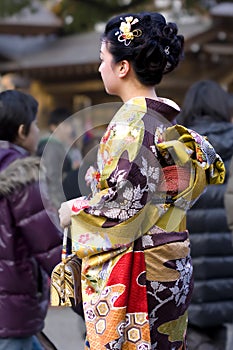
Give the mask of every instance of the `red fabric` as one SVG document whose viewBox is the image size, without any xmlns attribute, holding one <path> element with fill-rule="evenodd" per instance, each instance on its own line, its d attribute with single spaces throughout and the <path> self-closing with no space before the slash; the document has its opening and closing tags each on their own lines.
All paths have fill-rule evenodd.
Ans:
<svg viewBox="0 0 233 350">
<path fill-rule="evenodd" d="M 108 286 L 110 286 L 118 284 L 122 284 L 126 286 L 130 286 L 130 288 L 126 288 L 124 292 L 115 302 L 114 307 L 123 307 L 127 305 L 127 313 L 143 312 L 147 312 L 147 300 L 146 287 L 145 283 L 141 284 L 139 282 L 139 277 L 145 274 L 146 267 L 145 266 L 144 252 L 130 252 L 121 257 L 120 259 L 114 267 L 109 278 L 108 282 Z M 145 282 L 145 277 L 141 279 Z"/>
</svg>

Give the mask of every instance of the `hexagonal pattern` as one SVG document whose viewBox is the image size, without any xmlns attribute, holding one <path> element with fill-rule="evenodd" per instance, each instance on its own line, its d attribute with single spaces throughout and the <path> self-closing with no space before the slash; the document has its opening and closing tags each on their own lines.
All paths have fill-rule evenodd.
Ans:
<svg viewBox="0 0 233 350">
<path fill-rule="evenodd" d="M 98 334 L 101 334 L 105 331 L 106 327 L 106 321 L 103 319 L 99 319 L 101 320 L 98 320 L 95 326 L 96 330 L 97 335 Z"/>
<path fill-rule="evenodd" d="M 134 315 L 134 320 L 135 324 L 142 325 L 146 323 L 147 321 L 147 315 L 144 313 L 138 313 Z"/>
<path fill-rule="evenodd" d="M 109 312 L 110 311 L 109 308 L 108 303 L 105 301 L 101 301 L 97 304 L 96 308 L 100 316 L 106 316 Z"/>
<path fill-rule="evenodd" d="M 132 341 L 131 342 L 135 343 L 139 341 L 141 337 L 140 330 L 138 328 L 134 327 L 133 327 L 129 329 L 128 328 L 127 335 L 128 337 L 128 341 Z"/>
</svg>

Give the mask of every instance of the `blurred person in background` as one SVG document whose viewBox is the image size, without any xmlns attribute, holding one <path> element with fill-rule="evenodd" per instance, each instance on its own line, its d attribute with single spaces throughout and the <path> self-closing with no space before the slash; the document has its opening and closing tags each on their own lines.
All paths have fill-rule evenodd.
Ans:
<svg viewBox="0 0 233 350">
<path fill-rule="evenodd" d="M 233 235 L 233 157 L 232 157 L 230 165 L 229 174 L 226 191 L 225 193 L 224 200 L 225 207 L 226 211 L 228 225 Z M 230 94 L 230 101 L 231 119 L 232 124 L 233 122 L 233 94 Z M 233 241 L 233 236 L 232 238 L 232 243 Z"/>
<path fill-rule="evenodd" d="M 72 170 L 72 160 L 69 154 L 69 150 L 73 141 L 73 132 L 72 123 L 70 118 L 71 114 L 70 111 L 60 106 L 51 112 L 48 123 L 50 134 L 42 138 L 39 142 L 37 151 L 37 155 L 41 157 L 46 168 L 47 178 L 50 198 L 56 211 L 64 200 L 64 194 L 62 188 L 62 184 L 68 172 Z"/>
<path fill-rule="evenodd" d="M 227 223 L 224 205 L 224 194 L 226 190 L 226 184 L 229 172 L 229 165 L 233 152 L 233 127 L 229 104 L 229 94 L 216 82 L 209 80 L 196 82 L 190 87 L 185 96 L 181 112 L 177 118 L 177 122 L 207 137 L 209 141 L 223 160 L 226 168 L 226 174 L 225 183 L 219 186 L 209 186 L 206 191 L 187 214 L 187 228 L 190 233 L 191 253 L 194 269 L 194 290 L 189 312 L 188 342 L 190 350 L 214 350 L 233 349 L 233 343 L 228 346 L 227 324 L 233 322 L 233 250 L 231 236 Z"/>
<path fill-rule="evenodd" d="M 230 231 L 233 233 L 233 156 L 230 163 L 229 171 L 229 175 L 226 190 L 224 197 L 224 203 L 226 211 L 227 220 Z M 233 240 L 233 237 L 232 238 Z"/>
<path fill-rule="evenodd" d="M 40 169 L 40 158 L 32 156 L 36 151 L 39 138 L 39 131 L 36 118 L 38 105 L 37 101 L 30 95 L 14 90 L 9 90 L 0 93 L 0 208 L 1 212 L 0 221 L 0 350 L 35 350 L 44 349 L 36 336 L 43 329 L 49 303 L 49 286 L 48 279 L 54 267 L 60 260 L 62 239 L 60 234 L 53 222 L 53 212 L 48 197 L 43 169 Z"/>
<path fill-rule="evenodd" d="M 63 182 L 63 188 L 65 196 L 67 200 L 83 196 L 87 196 L 91 193 L 91 189 L 86 184 L 85 175 L 89 167 L 95 165 L 96 160 L 97 156 L 97 149 L 100 141 L 100 137 L 95 136 L 91 136 L 91 137 L 87 139 L 84 137 L 83 143 L 81 151 L 82 159 L 80 166 L 68 172 Z"/>
</svg>

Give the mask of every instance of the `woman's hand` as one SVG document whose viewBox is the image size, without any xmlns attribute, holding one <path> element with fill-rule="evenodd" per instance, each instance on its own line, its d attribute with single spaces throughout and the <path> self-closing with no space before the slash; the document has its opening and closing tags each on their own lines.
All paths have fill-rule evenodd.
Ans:
<svg viewBox="0 0 233 350">
<path fill-rule="evenodd" d="M 72 214 L 76 214 L 81 210 L 88 207 L 88 200 L 86 200 L 86 197 L 79 197 L 62 203 L 60 209 L 58 210 L 60 222 L 61 227 L 64 228 L 70 225 L 71 223 L 71 216 Z"/>
<path fill-rule="evenodd" d="M 64 228 L 70 225 L 71 223 L 71 208 L 68 202 L 63 202 L 61 205 L 60 209 L 58 210 L 60 222 L 61 227 Z"/>
</svg>

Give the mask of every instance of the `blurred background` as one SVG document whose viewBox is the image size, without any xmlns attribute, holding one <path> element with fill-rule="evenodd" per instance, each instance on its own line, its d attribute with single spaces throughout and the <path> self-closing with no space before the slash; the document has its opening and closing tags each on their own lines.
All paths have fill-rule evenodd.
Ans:
<svg viewBox="0 0 233 350">
<path fill-rule="evenodd" d="M 86 107 L 117 100 L 114 96 L 109 96 L 105 93 L 101 79 L 98 72 L 99 58 L 100 36 L 106 21 L 112 16 L 122 12 L 147 10 L 158 11 L 165 15 L 168 21 L 174 21 L 178 24 L 179 32 L 185 36 L 185 59 L 176 70 L 164 78 L 157 90 L 158 95 L 169 97 L 181 104 L 188 88 L 196 81 L 203 79 L 212 79 L 221 84 L 223 88 L 232 93 L 233 87 L 233 1 L 200 0 L 52 0 L 0 0 L 0 90 L 12 88 L 30 92 L 40 103 L 39 118 L 39 126 L 42 131 L 47 128 L 48 115 L 51 110 L 58 107 L 65 107 L 74 113 Z M 111 111 L 103 117 L 103 124 L 108 122 L 112 115 Z"/>
<path fill-rule="evenodd" d="M 107 95 L 98 72 L 99 60 L 100 38 L 106 21 L 113 15 L 131 11 L 157 11 L 165 15 L 168 22 L 177 22 L 179 33 L 185 36 L 185 59 L 175 71 L 164 77 L 162 82 L 157 89 L 157 94 L 174 100 L 181 105 L 188 89 L 194 82 L 205 79 L 214 80 L 233 96 L 233 1 L 205 0 L 0 0 L 0 92 L 9 89 L 18 89 L 32 94 L 39 102 L 38 123 L 42 134 L 48 132 L 50 112 L 59 108 L 65 108 L 76 116 L 77 135 L 84 135 L 84 140 L 91 136 L 84 130 L 91 130 L 94 126 L 97 136 L 101 136 L 104 128 L 112 117 L 115 110 L 119 108 L 119 100 L 115 97 Z M 46 320 L 45 332 L 59 349 L 74 350 L 83 349 L 85 329 L 83 320 L 70 309 L 51 308 L 50 307 Z M 233 340 L 233 328 L 231 328 L 231 335 Z M 81 148 L 80 142 L 76 145 Z"/>
</svg>

